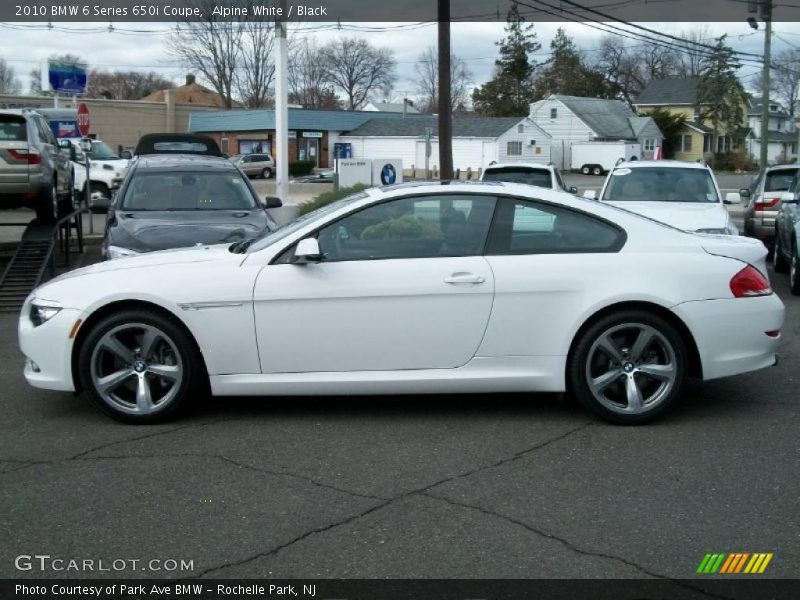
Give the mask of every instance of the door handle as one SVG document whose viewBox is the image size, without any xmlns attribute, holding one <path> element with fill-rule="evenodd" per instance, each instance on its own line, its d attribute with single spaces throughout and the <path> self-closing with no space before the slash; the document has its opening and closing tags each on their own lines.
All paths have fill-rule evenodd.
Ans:
<svg viewBox="0 0 800 600">
<path fill-rule="evenodd" d="M 444 282 L 450 284 L 480 284 L 486 281 L 484 277 L 465 272 L 457 272 L 444 279 Z"/>
</svg>

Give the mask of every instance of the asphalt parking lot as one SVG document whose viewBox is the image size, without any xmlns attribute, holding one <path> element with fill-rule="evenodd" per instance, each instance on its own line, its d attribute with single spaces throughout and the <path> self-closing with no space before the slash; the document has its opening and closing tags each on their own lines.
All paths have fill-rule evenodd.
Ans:
<svg viewBox="0 0 800 600">
<path fill-rule="evenodd" d="M 13 315 L 0 315 L 0 513 L 5 535 L 0 536 L 0 578 L 82 577 L 88 576 L 330 578 L 690 578 L 707 552 L 770 552 L 775 554 L 765 577 L 796 578 L 800 561 L 800 404 L 797 383 L 800 367 L 800 299 L 789 294 L 785 275 L 771 277 L 788 310 L 777 368 L 691 387 L 688 397 L 671 413 L 650 426 L 627 428 L 604 424 L 561 396 L 504 394 L 463 396 L 256 398 L 222 398 L 200 401 L 185 419 L 165 425 L 138 427 L 119 425 L 97 412 L 86 397 L 34 390 L 24 382 Z M 120 571 L 93 573 L 15 568 L 16 556 L 36 554 L 78 560 L 128 561 Z M 184 570 L 154 570 L 149 560 L 163 561 L 192 561 Z"/>
</svg>

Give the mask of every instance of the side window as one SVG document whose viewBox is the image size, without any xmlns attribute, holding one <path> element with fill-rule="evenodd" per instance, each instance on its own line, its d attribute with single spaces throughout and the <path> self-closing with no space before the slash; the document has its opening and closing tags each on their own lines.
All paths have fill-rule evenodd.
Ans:
<svg viewBox="0 0 800 600">
<path fill-rule="evenodd" d="M 35 118 L 34 122 L 35 122 L 39 140 L 41 143 L 48 144 L 53 144 L 52 135 L 48 125 L 40 118 Z"/>
<path fill-rule="evenodd" d="M 567 188 L 558 169 L 554 169 L 553 172 L 554 172 L 557 184 L 560 189 L 565 191 L 568 189 Z"/>
<path fill-rule="evenodd" d="M 495 220 L 492 227 L 486 255 L 528 254 L 614 252 L 620 248 L 624 241 L 624 233 L 612 225 L 586 214 L 547 204 L 519 199 L 505 198 L 500 200 Z"/>
<path fill-rule="evenodd" d="M 496 197 L 483 195 L 437 195 L 401 198 L 364 208 L 325 227 L 318 232 L 318 239 L 322 255 L 326 261 L 342 261 L 480 255 L 483 251 L 496 201 Z"/>
</svg>

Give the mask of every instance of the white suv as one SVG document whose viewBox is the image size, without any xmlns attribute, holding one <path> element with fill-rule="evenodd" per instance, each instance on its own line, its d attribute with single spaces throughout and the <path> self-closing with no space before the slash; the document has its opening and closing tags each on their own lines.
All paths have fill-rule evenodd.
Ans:
<svg viewBox="0 0 800 600">
<path fill-rule="evenodd" d="M 497 163 L 487 166 L 480 177 L 480 181 L 498 181 L 524 184 L 577 194 L 577 188 L 566 186 L 558 169 L 551 164 L 546 165 L 520 162 L 518 163 Z"/>
<path fill-rule="evenodd" d="M 683 230 L 692 232 L 737 235 L 739 231 L 723 204 L 734 204 L 733 200 L 723 200 L 716 180 L 710 168 L 706 164 L 669 160 L 623 162 L 614 167 L 609 173 L 597 199 L 643 215 Z M 586 198 L 595 198 L 595 191 L 584 192 Z"/>
<path fill-rule="evenodd" d="M 130 161 L 119 156 L 105 143 L 100 140 L 92 139 L 92 148 L 89 154 L 90 164 L 89 173 L 90 207 L 93 211 L 106 211 L 110 205 L 113 194 L 118 190 L 125 175 Z M 80 149 L 80 138 L 60 138 L 61 142 L 68 141 L 75 150 L 72 157 L 74 188 L 78 200 L 82 202 L 85 196 L 86 176 L 85 153 Z"/>
</svg>

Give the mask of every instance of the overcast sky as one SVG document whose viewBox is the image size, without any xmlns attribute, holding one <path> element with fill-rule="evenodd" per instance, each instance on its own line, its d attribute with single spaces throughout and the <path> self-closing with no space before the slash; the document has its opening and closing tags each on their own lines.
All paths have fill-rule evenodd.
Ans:
<svg viewBox="0 0 800 600">
<path fill-rule="evenodd" d="M 28 73 L 51 54 L 70 53 L 84 57 L 92 68 L 156 71 L 180 84 L 186 71 L 165 49 L 164 40 L 170 25 L 163 23 L 119 23 L 112 32 L 102 23 L 66 23 L 51 31 L 41 24 L 0 23 L 0 55 L 14 68 L 26 88 L 29 81 Z M 391 48 L 398 63 L 398 79 L 394 93 L 397 98 L 415 94 L 414 75 L 420 54 L 426 47 L 435 45 L 437 32 L 436 24 L 417 26 L 394 23 L 382 24 L 359 23 L 347 26 L 357 30 L 299 32 L 294 35 L 312 35 L 321 43 L 340 35 L 356 35 L 364 37 L 374 44 Z M 466 61 L 473 74 L 475 85 L 490 79 L 497 54 L 495 43 L 503 37 L 503 23 L 454 23 L 452 27 L 452 51 Z M 730 46 L 739 51 L 760 54 L 763 48 L 764 35 L 763 28 L 755 32 L 745 22 L 735 23 L 652 23 L 643 25 L 668 33 L 676 34 L 705 26 L 710 38 L 727 33 Z M 589 26 L 578 23 L 561 24 L 591 61 L 604 33 Z M 800 47 L 800 23 L 774 23 L 773 53 L 792 47 Z M 545 60 L 549 52 L 549 43 L 560 24 L 550 22 L 534 23 L 537 37 L 542 46 L 537 59 Z M 741 68 L 740 75 L 747 86 L 758 72 L 758 66 L 748 65 Z M 635 46 L 642 42 L 624 39 L 626 45 Z M 367 32 L 366 28 L 384 28 L 378 32 Z M 299 28 L 313 26 L 300 24 Z"/>
</svg>

